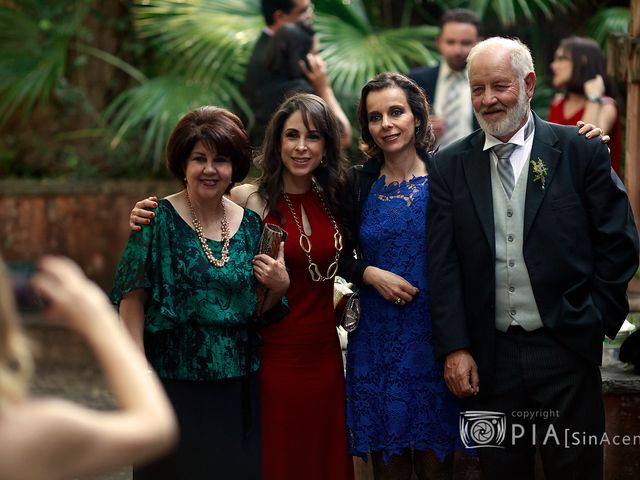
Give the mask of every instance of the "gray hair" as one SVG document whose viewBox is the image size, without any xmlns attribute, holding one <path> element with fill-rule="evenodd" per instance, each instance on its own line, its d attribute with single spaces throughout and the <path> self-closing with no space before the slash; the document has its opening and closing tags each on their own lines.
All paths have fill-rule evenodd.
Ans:
<svg viewBox="0 0 640 480">
<path fill-rule="evenodd" d="M 513 71 L 518 77 L 523 78 L 530 72 L 534 72 L 534 66 L 531 53 L 528 47 L 517 38 L 496 37 L 492 37 L 480 42 L 471 49 L 467 59 L 467 63 L 470 70 L 476 57 L 480 54 L 485 52 L 494 53 L 498 50 L 502 49 L 508 51 L 510 58 Z"/>
</svg>

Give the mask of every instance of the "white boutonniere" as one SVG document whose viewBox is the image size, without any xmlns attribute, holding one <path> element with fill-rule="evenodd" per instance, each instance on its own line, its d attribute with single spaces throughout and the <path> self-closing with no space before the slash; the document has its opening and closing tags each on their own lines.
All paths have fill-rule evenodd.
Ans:
<svg viewBox="0 0 640 480">
<path fill-rule="evenodd" d="M 535 182 L 540 183 L 542 190 L 544 190 L 546 185 L 546 178 L 548 174 L 547 168 L 542 159 L 538 158 L 537 161 L 533 160 L 530 160 L 533 170 L 533 175 L 534 173 L 533 180 Z"/>
</svg>

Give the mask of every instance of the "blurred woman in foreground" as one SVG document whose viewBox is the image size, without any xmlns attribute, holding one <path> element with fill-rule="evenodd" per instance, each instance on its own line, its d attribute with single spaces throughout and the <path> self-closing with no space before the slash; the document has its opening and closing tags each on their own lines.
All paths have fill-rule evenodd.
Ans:
<svg viewBox="0 0 640 480">
<path fill-rule="evenodd" d="M 46 316 L 54 317 L 85 340 L 96 356 L 119 407 L 117 411 L 98 411 L 64 400 L 26 398 L 25 392 L 31 369 L 31 355 L 17 315 L 13 296 L 4 267 L 0 260 L 0 446 L 0 479 L 61 480 L 110 470 L 147 461 L 168 449 L 176 439 L 176 423 L 169 403 L 156 376 L 148 371 L 146 361 L 124 330 L 107 298 L 97 285 L 87 279 L 77 265 L 65 258 L 45 257 L 32 283 L 48 304 Z"/>
</svg>

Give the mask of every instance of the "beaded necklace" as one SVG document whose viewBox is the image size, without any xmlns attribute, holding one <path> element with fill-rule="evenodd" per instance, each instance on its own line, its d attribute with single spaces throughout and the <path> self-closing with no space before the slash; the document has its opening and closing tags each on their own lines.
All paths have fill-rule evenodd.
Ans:
<svg viewBox="0 0 640 480">
<path fill-rule="evenodd" d="M 307 257 L 309 264 L 308 268 L 312 281 L 317 282 L 321 282 L 331 280 L 335 277 L 338 269 L 338 262 L 340 254 L 343 248 L 343 243 L 342 236 L 338 228 L 336 221 L 328 208 L 321 193 L 314 182 L 312 182 L 312 189 L 316 194 L 329 218 L 334 230 L 334 246 L 336 251 L 334 260 L 328 268 L 325 276 L 322 275 L 318 266 L 312 259 L 310 254 L 312 249 L 312 244 L 310 239 L 305 233 L 302 227 L 291 201 L 286 192 L 282 192 L 283 197 L 294 219 L 300 235 L 299 242 L 300 247 Z"/>
<path fill-rule="evenodd" d="M 223 267 L 229 260 L 229 254 L 230 232 L 229 225 L 227 219 L 225 206 L 223 200 L 221 203 L 223 213 L 221 221 L 221 233 L 223 245 L 220 259 L 215 258 L 210 248 L 204 235 L 202 226 L 196 215 L 187 190 L 185 188 L 186 200 L 192 216 L 192 223 L 205 254 L 209 262 L 212 265 L 219 268 Z"/>
</svg>

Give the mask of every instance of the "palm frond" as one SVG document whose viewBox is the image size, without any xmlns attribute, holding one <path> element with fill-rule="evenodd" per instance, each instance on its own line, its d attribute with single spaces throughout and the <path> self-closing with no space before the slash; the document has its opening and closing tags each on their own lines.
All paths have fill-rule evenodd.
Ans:
<svg viewBox="0 0 640 480">
<path fill-rule="evenodd" d="M 502 26 L 511 26 L 515 24 L 519 16 L 523 16 L 529 22 L 535 21 L 535 11 L 538 10 L 548 19 L 553 18 L 555 11 L 564 12 L 569 8 L 573 6 L 573 0 L 469 0 L 467 7 L 468 8 L 478 13 L 480 17 L 486 20 L 491 13 L 495 14 Z M 448 3 L 440 1 L 439 4 Z"/>
<path fill-rule="evenodd" d="M 603 9 L 598 12 L 592 17 L 587 26 L 590 36 L 593 38 L 606 50 L 608 36 L 609 32 L 628 32 L 630 21 L 630 9 L 623 7 L 612 7 Z"/>
<path fill-rule="evenodd" d="M 322 56 L 326 61 L 332 80 L 333 87 L 340 96 L 352 97 L 357 95 L 362 85 L 373 76 L 383 71 L 394 71 L 407 72 L 411 65 L 433 63 L 437 57 L 426 45 L 433 45 L 438 31 L 437 27 L 429 26 L 406 27 L 366 34 L 352 25 L 341 22 L 338 18 L 332 16 L 318 15 L 314 24 L 320 39 Z"/>
<path fill-rule="evenodd" d="M 157 173 L 163 166 L 163 151 L 171 131 L 179 119 L 190 110 L 203 105 L 214 105 L 230 108 L 234 105 L 241 105 L 244 109 L 248 109 L 236 86 L 223 77 L 211 76 L 208 82 L 198 81 L 183 75 L 169 74 L 156 77 L 136 87 L 125 92 L 115 99 L 105 113 L 108 122 L 116 134 L 111 143 L 115 149 L 125 137 L 132 137 L 141 132 L 140 156 L 151 158 L 152 170 Z"/>
<path fill-rule="evenodd" d="M 0 93 L 0 126 L 19 110 L 25 118 L 37 103 L 46 103 L 65 74 L 68 48 L 87 12 L 88 4 L 75 5 L 75 1 L 56 5 L 46 1 L 29 0 L 10 6 L 0 7 Z"/>
<path fill-rule="evenodd" d="M 366 9 L 362 0 L 351 0 L 347 1 L 341 0 L 316 0 L 314 3 L 318 17 L 327 16 L 331 16 L 339 18 L 342 22 L 352 26 L 364 34 L 368 34 L 372 33 L 372 26 L 367 14 Z"/>
<path fill-rule="evenodd" d="M 225 1 L 217 0 L 184 2 L 173 0 L 163 0 L 151 2 L 138 1 L 135 9 L 136 25 L 141 38 L 147 39 L 156 52 L 163 71 L 180 72 L 199 78 L 209 75 L 223 73 L 225 77 L 238 82 L 242 80 L 246 63 L 252 47 L 262 28 L 263 24 L 258 1 Z"/>
</svg>

